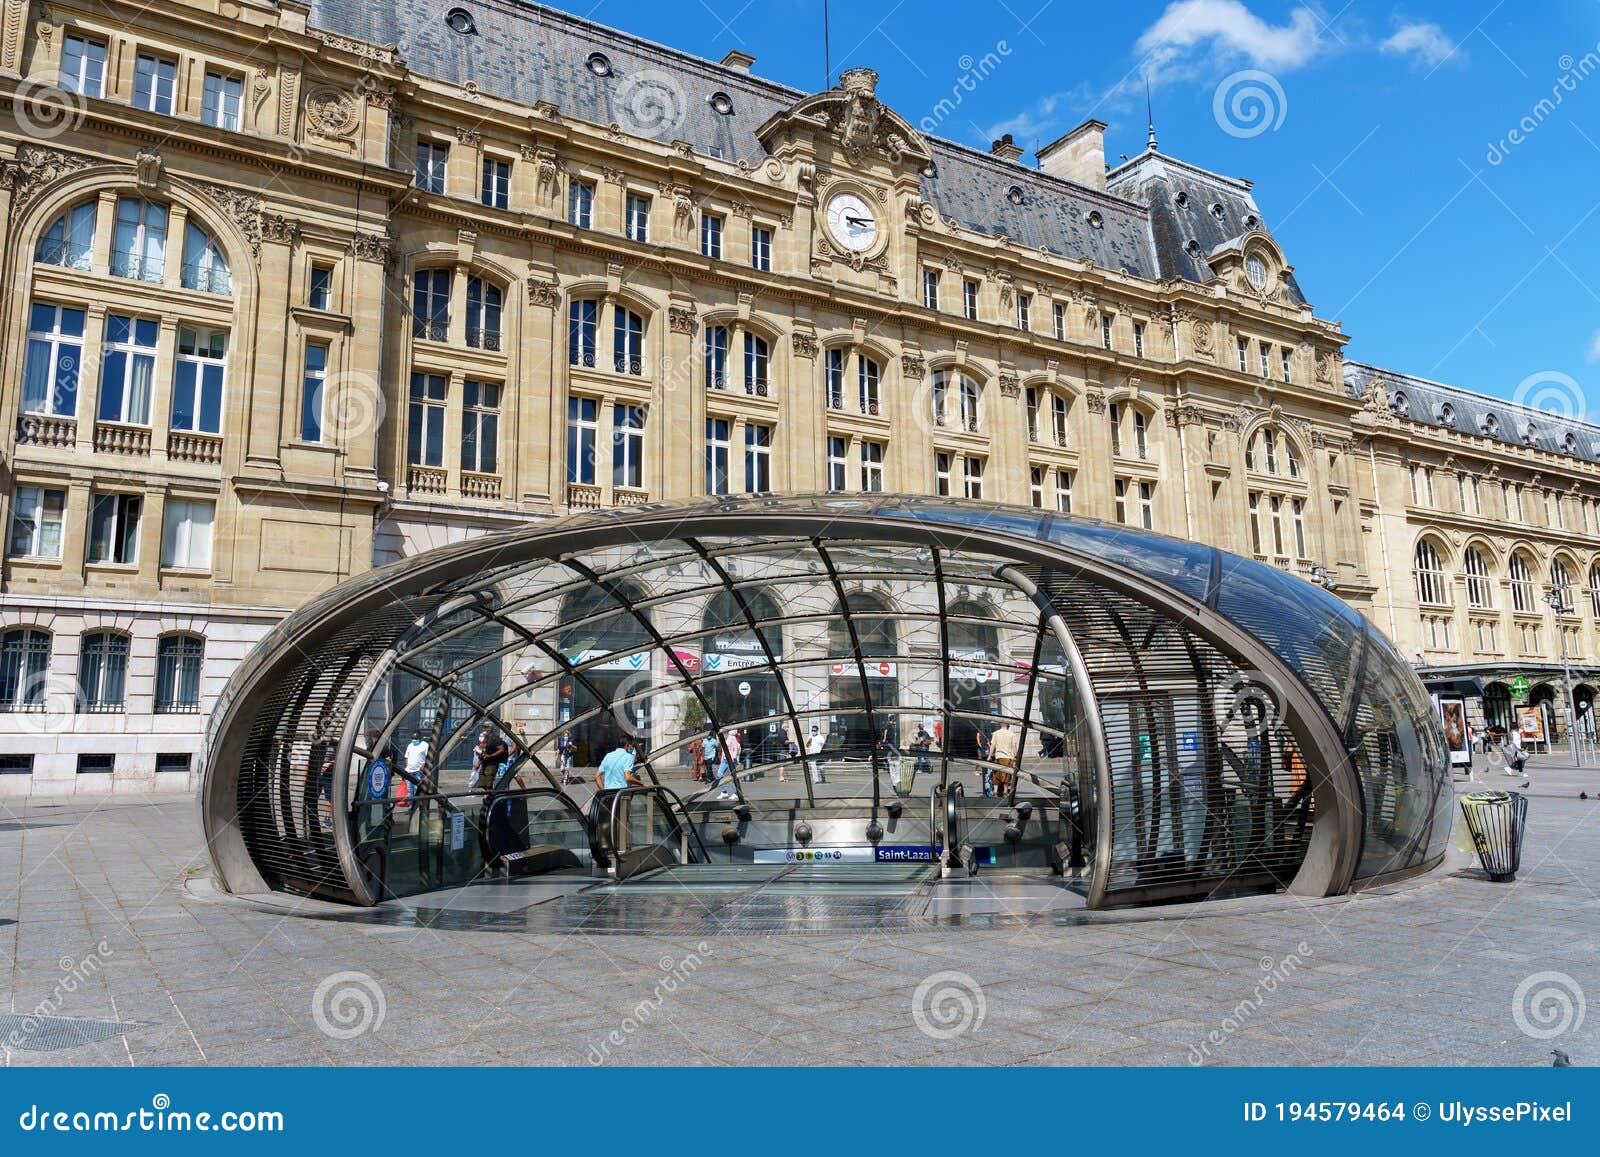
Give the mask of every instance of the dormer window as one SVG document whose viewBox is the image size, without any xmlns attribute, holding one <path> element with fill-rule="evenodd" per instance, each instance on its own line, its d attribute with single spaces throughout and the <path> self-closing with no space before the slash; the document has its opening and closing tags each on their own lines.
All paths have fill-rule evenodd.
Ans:
<svg viewBox="0 0 1600 1157">
<path fill-rule="evenodd" d="M 586 58 L 586 66 L 595 76 L 606 77 L 611 76 L 613 71 L 611 61 L 605 54 L 598 52 L 593 52 Z"/>
<path fill-rule="evenodd" d="M 1537 435 L 1537 427 L 1534 423 L 1529 422 L 1526 427 L 1524 433 L 1524 443 L 1531 445 L 1534 443 Z"/>
<path fill-rule="evenodd" d="M 1573 433 L 1569 432 L 1565 435 L 1564 442 L 1564 447 L 1567 454 L 1572 455 L 1577 455 L 1577 440 Z"/>
<path fill-rule="evenodd" d="M 1188 193 L 1181 191 L 1176 194 L 1175 202 L 1176 206 L 1180 208 L 1186 207 L 1188 203 Z"/>
<path fill-rule="evenodd" d="M 1454 426 L 1456 417 L 1456 413 L 1452 404 L 1447 402 L 1440 405 L 1438 415 L 1441 424 L 1447 426 Z"/>
<path fill-rule="evenodd" d="M 1391 401 L 1391 412 L 1398 416 L 1404 417 L 1410 414 L 1410 403 L 1408 397 L 1402 392 L 1396 391 L 1393 395 Z"/>
<path fill-rule="evenodd" d="M 1007 190 L 1005 195 L 1007 202 L 1014 206 L 1020 206 L 1024 203 L 1025 197 L 1024 191 L 1020 185 L 1012 185 Z"/>
<path fill-rule="evenodd" d="M 1246 276 L 1253 287 L 1259 291 L 1266 288 L 1268 277 L 1267 265 L 1259 256 L 1251 255 L 1246 258 L 1245 265 Z"/>
<path fill-rule="evenodd" d="M 732 98 L 725 92 L 718 91 L 711 94 L 707 99 L 713 111 L 720 115 L 727 116 L 732 114 L 734 110 Z"/>
<path fill-rule="evenodd" d="M 1245 217 L 1244 222 L 1245 229 L 1249 230 L 1257 228 L 1259 224 L 1259 218 L 1253 214 Z"/>
<path fill-rule="evenodd" d="M 450 9 L 445 16 L 445 22 L 450 29 L 460 35 L 475 35 L 477 31 L 472 15 L 464 8 L 456 7 Z"/>
<path fill-rule="evenodd" d="M 1223 205 L 1219 202 L 1210 205 L 1210 211 L 1213 217 L 1219 221 L 1223 220 L 1225 213 Z"/>
<path fill-rule="evenodd" d="M 1103 224 L 1103 219 L 1101 215 L 1098 211 L 1091 211 L 1087 217 L 1087 222 L 1090 227 L 1096 229 L 1102 228 Z"/>
<path fill-rule="evenodd" d="M 1185 247 L 1186 252 L 1193 258 L 1198 259 L 1201 252 L 1201 248 L 1197 239 L 1191 238 L 1187 243 Z"/>
<path fill-rule="evenodd" d="M 1497 415 L 1490 413 L 1484 413 L 1480 423 L 1480 427 L 1483 433 L 1491 437 L 1497 437 L 1500 432 L 1500 422 Z"/>
</svg>

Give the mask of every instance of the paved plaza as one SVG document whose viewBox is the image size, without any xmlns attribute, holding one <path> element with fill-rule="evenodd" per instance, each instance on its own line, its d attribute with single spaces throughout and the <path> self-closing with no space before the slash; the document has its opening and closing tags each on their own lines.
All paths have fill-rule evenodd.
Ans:
<svg viewBox="0 0 1600 1157">
<path fill-rule="evenodd" d="M 1517 883 L 1490 884 L 1464 854 L 1422 880 L 1350 897 L 1305 903 L 1282 898 L 1106 914 L 1087 923 L 740 935 L 531 934 L 486 926 L 451 930 L 329 919 L 322 904 L 277 912 L 211 891 L 195 800 L 176 796 L 17 801 L 0 812 L 0 959 L 8 985 L 0 1035 L 8 1065 L 357 1064 L 682 1064 L 1549 1065 L 1557 1048 L 1579 1066 L 1600 1062 L 1600 1013 L 1585 1006 L 1600 994 L 1600 776 L 1540 756 L 1531 765 L 1529 842 Z"/>
</svg>

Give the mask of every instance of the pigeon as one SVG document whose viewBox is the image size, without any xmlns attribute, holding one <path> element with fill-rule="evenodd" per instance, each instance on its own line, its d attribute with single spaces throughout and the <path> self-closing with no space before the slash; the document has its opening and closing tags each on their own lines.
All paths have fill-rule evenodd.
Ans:
<svg viewBox="0 0 1600 1157">
<path fill-rule="evenodd" d="M 1569 1055 L 1565 1052 L 1559 1049 L 1553 1049 L 1552 1054 L 1553 1058 L 1552 1067 L 1571 1067 L 1571 1061 Z"/>
<path fill-rule="evenodd" d="M 1581 790 L 1579 798 L 1582 800 L 1586 800 L 1589 798 L 1586 792 L 1582 791 Z"/>
</svg>

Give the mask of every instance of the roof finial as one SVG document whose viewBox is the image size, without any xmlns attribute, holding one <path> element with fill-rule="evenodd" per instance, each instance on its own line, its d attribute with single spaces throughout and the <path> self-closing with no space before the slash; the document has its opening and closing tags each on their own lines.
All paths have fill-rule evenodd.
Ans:
<svg viewBox="0 0 1600 1157">
<path fill-rule="evenodd" d="M 1147 102 L 1147 118 L 1148 130 L 1147 149 L 1151 152 L 1158 152 L 1158 145 L 1155 127 L 1153 121 L 1153 115 L 1148 74 L 1145 75 L 1145 83 Z"/>
</svg>

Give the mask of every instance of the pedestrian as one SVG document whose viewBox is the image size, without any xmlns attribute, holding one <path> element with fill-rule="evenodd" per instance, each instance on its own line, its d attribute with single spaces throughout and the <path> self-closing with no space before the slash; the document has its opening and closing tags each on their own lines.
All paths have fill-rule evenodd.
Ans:
<svg viewBox="0 0 1600 1157">
<path fill-rule="evenodd" d="M 505 769 L 511 754 L 509 745 L 496 728 L 485 728 L 485 745 L 482 755 L 482 782 L 483 790 L 490 791 L 494 790 Z"/>
<path fill-rule="evenodd" d="M 981 727 L 974 725 L 974 741 L 977 753 L 982 786 L 982 796 L 991 797 L 993 793 L 992 768 L 987 764 L 990 757 L 990 747 L 988 739 Z"/>
<path fill-rule="evenodd" d="M 726 731 L 723 737 L 724 757 L 718 766 L 719 800 L 734 798 L 737 794 L 736 787 L 737 773 L 741 766 L 742 748 L 739 731 Z"/>
<path fill-rule="evenodd" d="M 645 783 L 634 770 L 636 760 L 634 739 L 627 735 L 602 760 L 595 774 L 596 789 L 609 791 L 620 790 L 630 786 L 643 787 Z"/>
<path fill-rule="evenodd" d="M 991 786 L 995 795 L 1009 797 L 1012 791 L 1020 739 L 1018 731 L 1008 722 L 998 729 L 991 738 L 989 746 L 989 758 L 995 766 L 990 775 Z"/>
<path fill-rule="evenodd" d="M 820 758 L 825 744 L 825 738 L 821 733 L 817 724 L 812 724 L 808 738 L 806 748 L 810 773 L 814 783 L 822 784 L 827 783 L 824 764 Z"/>
<path fill-rule="evenodd" d="M 792 724 L 787 721 L 782 724 L 785 738 L 786 761 L 796 761 L 800 754 L 800 745 Z M 779 771 L 779 781 L 784 782 L 787 778 L 786 772 L 787 764 L 782 764 Z"/>
<path fill-rule="evenodd" d="M 1507 769 L 1505 774 L 1512 776 L 1522 776 L 1527 758 L 1527 754 L 1520 726 L 1509 728 L 1507 739 L 1503 746 L 1507 759 Z"/>
<path fill-rule="evenodd" d="M 426 774 L 429 757 L 429 744 L 422 736 L 420 730 L 414 729 L 404 752 L 404 770 L 407 775 L 396 783 L 396 796 L 401 799 L 425 789 L 424 779 Z M 396 803 L 397 810 L 409 809 L 410 803 Z"/>
<path fill-rule="evenodd" d="M 558 738 L 556 744 L 558 767 L 562 777 L 563 784 L 569 784 L 575 781 L 574 771 L 576 746 L 569 731 L 563 731 Z"/>
<path fill-rule="evenodd" d="M 927 773 L 931 771 L 931 752 L 933 745 L 933 737 L 925 724 L 918 726 L 911 748 L 914 754 L 913 774 Z"/>
<path fill-rule="evenodd" d="M 699 778 L 703 781 L 713 781 L 713 769 L 716 768 L 719 755 L 717 734 L 713 732 L 707 735 L 700 745 L 700 773 Z"/>
<path fill-rule="evenodd" d="M 480 790 L 488 791 L 492 785 L 492 776 L 490 785 L 484 785 L 483 768 L 483 754 L 488 742 L 488 728 L 479 731 L 476 742 L 472 750 L 471 767 L 468 784 L 468 792 Z"/>
</svg>

